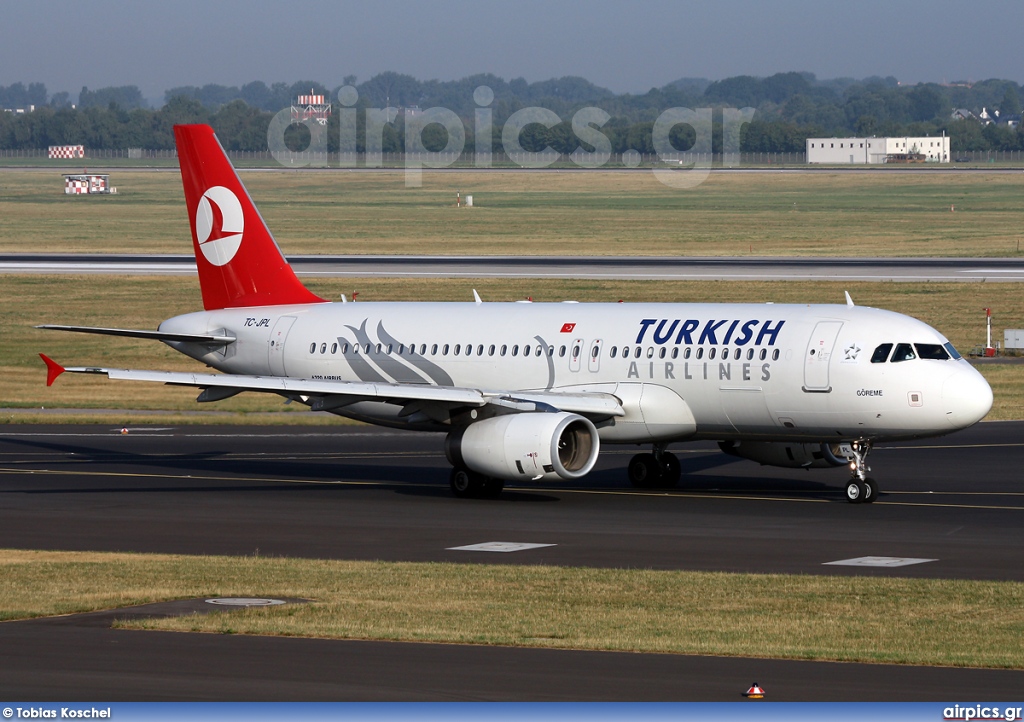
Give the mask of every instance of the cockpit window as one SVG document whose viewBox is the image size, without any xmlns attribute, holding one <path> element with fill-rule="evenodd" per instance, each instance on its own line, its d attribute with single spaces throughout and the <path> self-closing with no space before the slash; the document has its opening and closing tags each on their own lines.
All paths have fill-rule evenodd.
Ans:
<svg viewBox="0 0 1024 722">
<path fill-rule="evenodd" d="M 950 355 L 952 359 L 957 360 L 961 359 L 962 357 L 951 343 L 949 341 L 943 345 L 946 350 Z"/>
<path fill-rule="evenodd" d="M 893 346 L 891 343 L 883 343 L 876 348 L 871 358 L 871 363 L 885 363 Z"/>
<path fill-rule="evenodd" d="M 949 360 L 950 356 L 944 346 L 937 344 L 921 344 L 919 343 L 915 345 L 918 356 L 923 359 L 940 360 Z"/>
<path fill-rule="evenodd" d="M 891 359 L 893 363 L 916 359 L 916 357 L 912 345 L 908 343 L 902 343 L 897 345 Z"/>
</svg>

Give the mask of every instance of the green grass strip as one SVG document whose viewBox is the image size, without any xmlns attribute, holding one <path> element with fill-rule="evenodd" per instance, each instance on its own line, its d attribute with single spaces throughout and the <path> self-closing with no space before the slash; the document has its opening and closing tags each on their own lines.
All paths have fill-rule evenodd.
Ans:
<svg viewBox="0 0 1024 722">
<path fill-rule="evenodd" d="M 1024 583 L 873 577 L 770 575 L 505 565 L 339 561 L 276 558 L 151 555 L 0 550 L 0 620 L 70 613 L 171 599 L 220 596 L 299 597 L 315 600 L 311 604 L 246 610 L 121 624 L 126 627 L 200 632 L 521 646 L 534 647 L 1024 669 Z"/>
</svg>

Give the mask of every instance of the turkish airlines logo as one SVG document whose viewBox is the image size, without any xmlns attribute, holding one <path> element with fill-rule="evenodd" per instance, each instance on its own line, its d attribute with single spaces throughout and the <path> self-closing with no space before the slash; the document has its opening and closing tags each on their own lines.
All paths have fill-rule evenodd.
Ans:
<svg viewBox="0 0 1024 722">
<path fill-rule="evenodd" d="M 575 329 L 576 323 L 564 323 L 559 333 L 571 333 Z"/>
<path fill-rule="evenodd" d="M 235 194 L 224 186 L 213 186 L 205 192 L 197 205 L 195 219 L 196 236 L 203 255 L 214 266 L 224 266 L 234 257 L 240 246 L 243 237 L 244 219 L 241 205 Z"/>
</svg>

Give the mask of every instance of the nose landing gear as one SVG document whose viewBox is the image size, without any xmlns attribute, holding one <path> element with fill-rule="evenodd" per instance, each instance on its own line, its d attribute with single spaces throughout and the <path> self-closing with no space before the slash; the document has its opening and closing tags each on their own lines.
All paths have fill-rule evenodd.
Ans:
<svg viewBox="0 0 1024 722">
<path fill-rule="evenodd" d="M 872 448 L 872 442 L 868 440 L 860 440 L 850 443 L 853 457 L 850 463 L 851 477 L 845 488 L 847 500 L 851 503 L 873 503 L 877 497 L 880 490 L 875 479 L 865 476 L 871 469 L 866 463 L 866 459 Z"/>
</svg>

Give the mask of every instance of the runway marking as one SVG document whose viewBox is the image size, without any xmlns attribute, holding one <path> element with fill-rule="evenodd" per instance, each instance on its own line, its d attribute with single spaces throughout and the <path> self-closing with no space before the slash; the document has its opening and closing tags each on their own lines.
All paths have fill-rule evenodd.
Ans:
<svg viewBox="0 0 1024 722">
<path fill-rule="evenodd" d="M 866 556 L 823 563 L 825 565 L 872 567 L 894 568 L 936 561 L 938 559 L 916 558 L 909 558 L 878 556 Z"/>
<path fill-rule="evenodd" d="M 925 450 L 962 449 L 989 448 L 1007 448 L 1024 447 L 1024 442 L 1007 442 L 1005 443 L 988 443 L 966 444 L 946 444 L 903 446 L 876 446 L 874 450 L 889 450 L 902 451 Z"/>
<path fill-rule="evenodd" d="M 397 481 L 363 480 L 328 480 L 252 477 L 179 475 L 154 473 L 67 471 L 48 469 L 34 469 L 0 468 L 0 475 L 51 475 L 97 477 L 154 479 L 231 482 L 259 482 L 271 484 L 301 484 L 331 486 L 357 486 L 441 488 L 440 485 Z M 553 487 L 506 487 L 507 490 L 531 493 L 549 493 L 620 496 L 763 501 L 830 504 L 838 501 L 833 499 L 764 496 L 742 494 L 713 494 L 697 492 L 658 492 L 623 490 L 572 489 Z M 874 506 L 901 506 L 987 510 L 1024 511 L 1024 506 L 1005 506 L 970 504 L 881 501 L 874 502 Z M 999 497 L 999 492 L 990 494 Z M 957 492 L 947 492 L 953 496 Z"/>
<path fill-rule="evenodd" d="M 507 553 L 540 548 L 557 546 L 556 544 L 542 543 L 531 543 L 499 542 L 495 541 L 447 548 L 445 550 L 471 551 L 479 551 Z"/>
</svg>

